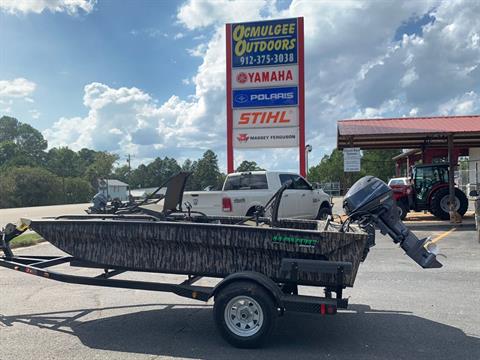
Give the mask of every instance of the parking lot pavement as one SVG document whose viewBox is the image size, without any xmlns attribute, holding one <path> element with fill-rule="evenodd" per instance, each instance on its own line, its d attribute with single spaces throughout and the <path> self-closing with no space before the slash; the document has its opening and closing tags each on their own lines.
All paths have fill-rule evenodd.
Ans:
<svg viewBox="0 0 480 360">
<path fill-rule="evenodd" d="M 44 206 L 30 207 L 18 208 L 0 209 L 0 228 L 8 223 L 15 223 L 21 218 L 31 218 L 40 217 L 57 216 L 65 214 L 85 214 L 84 210 L 91 204 L 87 203 L 81 204 L 70 204 L 62 205 Z"/>
<path fill-rule="evenodd" d="M 478 307 L 480 296 L 480 245 L 475 241 L 474 230 L 460 227 L 444 236 L 444 230 L 431 233 L 417 232 L 418 236 L 434 235 L 445 257 L 439 259 L 445 264 L 442 269 L 422 270 L 402 253 L 389 239 L 380 236 L 365 262 L 361 265 L 355 286 L 345 292 L 350 298 L 350 310 L 331 316 L 287 314 L 279 319 L 275 332 L 265 348 L 254 350 L 241 350 L 232 348 L 223 341 L 216 331 L 212 316 L 212 303 L 204 303 L 178 297 L 168 293 L 113 289 L 59 283 L 0 268 L 0 359 L 131 359 L 176 358 L 223 359 L 409 359 L 480 359 L 480 313 Z M 56 254 L 60 252 L 47 243 L 19 250 L 19 254 Z M 127 278 L 163 281 L 184 279 L 179 276 L 151 274 L 133 274 Z M 89 274 L 93 271 L 59 265 L 58 270 L 65 270 L 77 274 Z M 300 288 L 301 293 L 321 294 L 320 288 Z M 205 283 L 213 283 L 212 279 L 204 279 Z"/>
</svg>

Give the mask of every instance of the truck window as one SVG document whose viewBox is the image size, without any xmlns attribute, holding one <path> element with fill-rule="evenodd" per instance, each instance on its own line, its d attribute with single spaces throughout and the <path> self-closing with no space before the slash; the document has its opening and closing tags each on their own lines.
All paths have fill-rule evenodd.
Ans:
<svg viewBox="0 0 480 360">
<path fill-rule="evenodd" d="M 224 191 L 233 190 L 243 190 L 264 189 L 268 189 L 267 179 L 265 174 L 243 174 L 237 175 L 229 176 L 225 182 Z"/>
<path fill-rule="evenodd" d="M 293 184 L 292 189 L 297 190 L 310 190 L 311 186 L 301 177 L 297 175 L 291 174 L 280 174 L 279 176 L 281 184 L 283 185 L 286 181 L 291 180 L 292 180 Z"/>
</svg>

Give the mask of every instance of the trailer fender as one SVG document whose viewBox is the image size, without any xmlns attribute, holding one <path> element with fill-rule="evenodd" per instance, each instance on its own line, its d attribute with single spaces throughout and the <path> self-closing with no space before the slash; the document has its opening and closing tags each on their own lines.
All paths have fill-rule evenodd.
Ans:
<svg viewBox="0 0 480 360">
<path fill-rule="evenodd" d="M 278 307 L 283 308 L 283 294 L 281 290 L 277 284 L 272 280 L 263 274 L 256 272 L 248 271 L 240 272 L 234 273 L 228 276 L 215 286 L 210 295 L 210 297 L 214 296 L 222 290 L 226 286 L 234 282 L 241 281 L 248 281 L 257 284 L 261 286 L 270 294 L 275 303 Z"/>
</svg>

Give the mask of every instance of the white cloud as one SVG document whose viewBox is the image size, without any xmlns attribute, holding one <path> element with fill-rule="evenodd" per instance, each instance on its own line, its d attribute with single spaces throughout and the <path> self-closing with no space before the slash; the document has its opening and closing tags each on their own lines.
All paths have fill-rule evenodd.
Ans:
<svg viewBox="0 0 480 360">
<path fill-rule="evenodd" d="M 480 3 L 469 1 L 416 1 L 406 2 L 332 1 L 318 2 L 294 0 L 287 9 L 277 10 L 275 1 L 198 1 L 190 0 L 178 9 L 177 19 L 199 44 L 188 53 L 203 60 L 191 82 L 195 85 L 195 93 L 184 99 L 173 95 L 164 104 L 157 104 L 151 96 L 137 88 L 112 88 L 103 84 L 94 83 L 86 86 L 84 102 L 89 112 L 85 118 L 61 119 L 46 133 L 51 145 L 72 143 L 78 146 L 94 146 L 109 150 L 136 153 L 137 159 L 167 155 L 183 158 L 188 156 L 199 157 L 202 149 L 211 148 L 219 152 L 220 166 L 225 166 L 225 48 L 224 23 L 267 18 L 305 16 L 306 98 L 307 142 L 315 147 L 310 156 L 310 164 L 318 162 L 326 151 L 330 151 L 336 144 L 336 121 L 344 118 L 406 116 L 480 112 L 480 19 L 476 16 L 480 11 Z M 271 169 L 296 169 L 297 149 L 284 150 L 236 151 L 236 162 L 246 159 L 257 161 L 261 166 Z M 423 27 L 422 34 L 404 34 L 399 41 L 394 40 L 399 26 L 420 17 L 429 12 L 436 20 Z"/>
<path fill-rule="evenodd" d="M 88 13 L 92 11 L 97 0 L 0 0 L 0 9 L 8 13 L 16 14 L 21 13 L 29 13 L 31 12 L 39 14 L 47 10 L 53 13 L 58 12 L 65 12 L 71 15 L 77 14 L 81 11 Z"/>
<path fill-rule="evenodd" d="M 0 98 L 26 98 L 27 101 L 30 101 L 29 95 L 30 95 L 35 91 L 36 87 L 35 83 L 24 78 L 18 78 L 11 80 L 0 80 Z"/>
<path fill-rule="evenodd" d="M 29 110 L 29 112 L 31 116 L 34 120 L 36 120 L 40 117 L 41 113 L 37 110 L 36 109 L 33 109 Z"/>
</svg>

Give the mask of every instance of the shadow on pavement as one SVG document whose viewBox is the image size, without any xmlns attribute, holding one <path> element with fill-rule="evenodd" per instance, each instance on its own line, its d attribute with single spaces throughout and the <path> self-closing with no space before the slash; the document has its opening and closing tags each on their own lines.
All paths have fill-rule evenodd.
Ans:
<svg viewBox="0 0 480 360">
<path fill-rule="evenodd" d="M 14 326 L 19 323 L 71 334 L 78 338 L 88 348 L 131 353 L 207 359 L 246 359 L 250 358 L 299 359 L 327 357 L 331 359 L 477 359 L 480 352 L 480 339 L 466 334 L 460 329 L 403 312 L 371 310 L 367 305 L 350 305 L 351 311 L 328 317 L 289 314 L 280 318 L 271 339 L 264 348 L 255 350 L 244 350 L 232 348 L 221 339 L 213 322 L 211 305 L 190 305 L 146 304 L 146 305 L 77 310 L 47 313 L 0 317 L 0 326 Z M 95 315 L 99 311 L 104 312 L 139 311 L 85 321 L 82 317 Z"/>
</svg>

